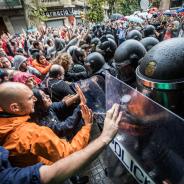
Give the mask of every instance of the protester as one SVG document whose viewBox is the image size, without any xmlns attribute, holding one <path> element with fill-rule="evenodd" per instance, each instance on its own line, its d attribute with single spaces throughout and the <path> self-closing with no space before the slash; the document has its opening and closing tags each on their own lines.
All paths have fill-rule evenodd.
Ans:
<svg viewBox="0 0 184 184">
<path fill-rule="evenodd" d="M 31 74 L 24 72 L 17 72 L 13 75 L 12 80 L 14 82 L 18 82 L 22 83 L 26 85 L 31 89 L 32 89 L 38 86 L 39 83 L 40 85 L 41 80 L 35 76 Z"/>
<path fill-rule="evenodd" d="M 79 98 L 78 94 L 71 96 L 65 97 L 65 98 L 62 102 L 58 102 L 52 103 L 52 102 L 49 96 L 47 95 L 42 91 L 38 89 L 34 89 L 33 92 L 34 96 L 38 99 L 37 100 L 35 104 L 35 111 L 31 116 L 33 121 L 37 123 L 42 126 L 46 126 L 50 128 L 60 137 L 64 137 L 70 140 L 83 125 L 82 116 L 80 112 L 80 107 L 78 106 L 75 108 L 73 112 L 68 113 L 69 107 L 74 104 L 78 104 L 76 103 L 79 102 Z M 64 118 L 66 114 L 70 114 L 72 115 L 68 115 L 66 119 Z"/>
<path fill-rule="evenodd" d="M 45 166 L 39 163 L 35 165 L 24 168 L 11 167 L 10 163 L 8 159 L 8 152 L 2 147 L 0 147 L 0 157 L 3 161 L 2 164 L 3 168 L 0 173 L 0 178 L 2 183 L 13 183 L 17 184 L 22 183 L 28 183 L 26 184 L 33 183 L 37 184 L 44 183 L 42 184 L 55 183 L 60 183 L 80 169 L 97 157 L 97 156 L 110 142 L 116 134 L 118 129 L 118 125 L 121 119 L 122 113 L 119 113 L 119 106 L 116 104 L 108 111 L 104 123 L 104 127 L 102 132 L 100 136 L 86 147 L 80 151 L 74 153 L 56 162 L 50 166 Z"/>
<path fill-rule="evenodd" d="M 84 97 L 81 97 L 81 108 L 82 116 L 84 121 L 84 125 L 73 138 L 69 143 L 64 139 L 59 139 L 53 131 L 47 127 L 37 125 L 34 123 L 27 122 L 30 118 L 29 115 L 34 112 L 34 106 L 36 99 L 33 94 L 33 93 L 28 87 L 23 84 L 12 82 L 7 82 L 0 85 L 0 105 L 1 109 L 0 124 L 0 133 L 1 145 L 10 151 L 10 157 L 12 162 L 17 166 L 26 166 L 40 162 L 47 164 L 51 164 L 56 161 L 69 155 L 83 148 L 88 144 L 91 127 L 92 119 L 92 115 L 90 110 L 86 107 Z M 3 138 L 8 137 L 8 140 Z"/>
<path fill-rule="evenodd" d="M 18 70 L 22 72 L 27 72 L 36 76 L 40 77 L 41 73 L 35 68 L 31 66 L 28 65 L 28 59 L 25 57 L 21 55 L 16 55 L 14 58 L 13 63 L 15 70 Z"/>
<path fill-rule="evenodd" d="M 65 72 L 63 68 L 59 65 L 52 65 L 49 72 L 49 77 L 44 80 L 42 84 L 44 91 L 48 93 L 53 101 L 60 101 L 66 96 L 75 94 L 74 93 L 74 89 L 73 91 L 72 85 L 71 85 L 62 79 L 64 79 L 64 74 Z"/>
<path fill-rule="evenodd" d="M 11 69 L 12 65 L 8 58 L 6 57 L 1 57 L 0 59 L 1 67 L 0 68 L 4 68 Z"/>
<path fill-rule="evenodd" d="M 52 65 L 48 62 L 43 54 L 38 53 L 38 54 L 35 55 L 35 58 L 37 59 L 33 60 L 32 65 L 32 66 L 38 70 L 42 75 L 46 75 L 48 72 L 51 66 Z"/>
</svg>

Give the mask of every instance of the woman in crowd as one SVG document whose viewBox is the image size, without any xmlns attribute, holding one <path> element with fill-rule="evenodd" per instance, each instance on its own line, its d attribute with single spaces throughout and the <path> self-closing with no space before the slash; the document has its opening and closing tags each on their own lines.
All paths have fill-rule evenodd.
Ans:
<svg viewBox="0 0 184 184">
<path fill-rule="evenodd" d="M 67 53 L 63 53 L 59 55 L 58 56 L 54 61 L 53 59 L 53 64 L 57 64 L 62 66 L 63 67 L 65 71 L 65 75 L 64 80 L 71 82 L 75 82 L 81 79 L 85 79 L 87 78 L 87 74 L 86 70 L 83 65 L 79 64 L 74 64 L 73 60 L 70 54 L 66 52 Z"/>
<path fill-rule="evenodd" d="M 29 65 L 28 63 L 29 61 L 27 60 L 29 59 L 21 55 L 16 55 L 14 58 L 13 63 L 14 69 L 17 70 L 21 71 L 22 72 L 26 72 L 34 75 L 38 77 L 42 76 L 41 75 L 41 74 L 36 68 Z"/>
<path fill-rule="evenodd" d="M 31 89 L 35 88 L 36 87 L 40 84 L 41 80 L 35 76 L 31 74 L 24 72 L 16 72 L 13 74 L 12 81 L 14 82 L 18 82 L 22 83 L 26 85 Z"/>
<path fill-rule="evenodd" d="M 37 58 L 34 60 L 33 59 L 32 66 L 35 68 L 44 76 L 47 74 L 51 66 L 52 65 L 48 62 L 43 54 L 38 53 L 38 55 L 37 53 L 35 57 Z"/>
<path fill-rule="evenodd" d="M 37 100 L 35 104 L 35 111 L 31 116 L 33 121 L 37 123 L 42 126 L 46 126 L 50 128 L 60 137 L 64 137 L 70 140 L 77 132 L 83 125 L 83 123 L 79 105 L 76 104 L 78 104 L 79 100 L 79 95 L 77 94 L 72 96 L 68 96 L 64 98 L 62 102 L 54 102 L 53 104 L 49 96 L 45 94 L 42 90 L 38 89 L 33 89 L 34 96 L 38 99 Z M 78 105 L 74 109 L 72 113 L 70 107 L 74 105 Z"/>
</svg>

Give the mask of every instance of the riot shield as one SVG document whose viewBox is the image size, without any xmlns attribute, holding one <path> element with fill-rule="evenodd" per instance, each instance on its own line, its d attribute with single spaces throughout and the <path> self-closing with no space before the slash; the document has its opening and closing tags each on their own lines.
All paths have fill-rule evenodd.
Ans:
<svg viewBox="0 0 184 184">
<path fill-rule="evenodd" d="M 184 120 L 178 116 L 140 93 L 126 84 L 110 75 L 106 75 L 106 110 L 110 109 L 114 103 L 120 104 L 123 115 L 119 128 L 118 134 L 109 146 L 122 163 L 140 184 L 158 184 L 164 181 L 168 181 L 173 184 L 184 184 Z"/>
<path fill-rule="evenodd" d="M 99 75 L 98 75 L 91 77 L 91 78 L 79 81 L 78 84 L 83 92 L 86 98 L 88 107 L 91 109 L 92 109 L 93 113 L 100 114 L 104 114 L 105 112 L 105 82 L 104 78 Z"/>
</svg>

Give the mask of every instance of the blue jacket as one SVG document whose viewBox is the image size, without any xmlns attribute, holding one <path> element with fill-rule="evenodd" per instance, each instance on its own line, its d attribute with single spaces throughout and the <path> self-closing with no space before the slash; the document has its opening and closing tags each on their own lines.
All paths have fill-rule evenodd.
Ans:
<svg viewBox="0 0 184 184">
<path fill-rule="evenodd" d="M 41 163 L 35 164 L 37 165 L 29 166 L 24 168 L 12 167 L 8 159 L 9 153 L 7 150 L 0 146 L 0 183 L 3 184 L 41 184 L 40 179 L 39 169 L 42 165 Z"/>
</svg>

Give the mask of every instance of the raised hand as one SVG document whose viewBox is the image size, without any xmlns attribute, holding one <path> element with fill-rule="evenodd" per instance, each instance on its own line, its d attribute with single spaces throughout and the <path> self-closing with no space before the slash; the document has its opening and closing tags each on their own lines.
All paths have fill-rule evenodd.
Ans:
<svg viewBox="0 0 184 184">
<path fill-rule="evenodd" d="M 62 103 L 63 101 L 66 105 L 67 106 L 71 106 L 72 104 L 79 103 L 80 98 L 78 94 L 74 95 L 67 95 L 67 96 L 63 98 Z"/>
<path fill-rule="evenodd" d="M 112 108 L 108 111 L 107 110 L 106 116 L 104 121 L 104 125 L 103 130 L 101 135 L 103 142 L 104 140 L 106 144 L 107 144 L 112 140 L 117 133 L 118 129 L 118 126 L 122 118 L 123 113 L 121 112 L 119 112 L 120 106 L 118 104 L 114 104 Z"/>
<path fill-rule="evenodd" d="M 80 85 L 76 85 L 76 93 L 79 95 L 81 103 L 80 101 L 80 105 L 81 104 L 85 105 L 86 103 L 86 99 L 80 87 L 78 86 Z"/>
<path fill-rule="evenodd" d="M 87 105 L 82 104 L 80 105 L 81 109 L 82 117 L 86 125 L 87 124 L 92 124 L 93 120 L 91 108 L 90 110 L 87 106 Z"/>
</svg>

